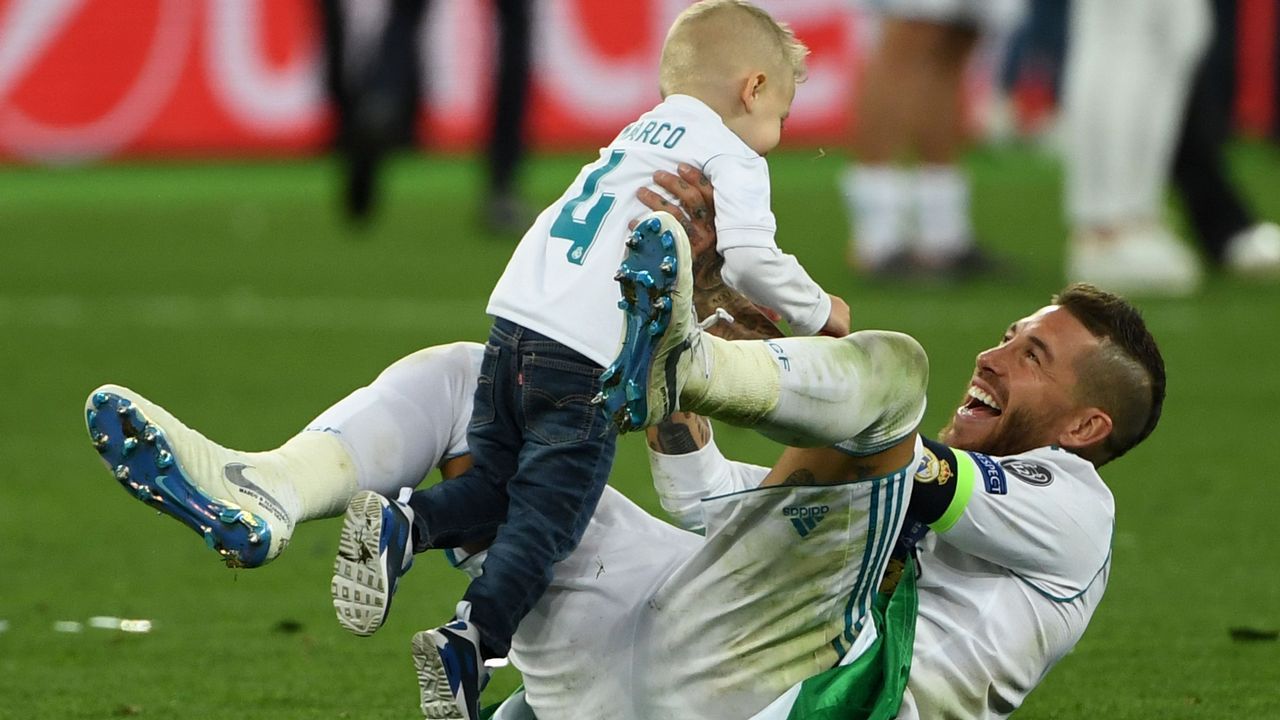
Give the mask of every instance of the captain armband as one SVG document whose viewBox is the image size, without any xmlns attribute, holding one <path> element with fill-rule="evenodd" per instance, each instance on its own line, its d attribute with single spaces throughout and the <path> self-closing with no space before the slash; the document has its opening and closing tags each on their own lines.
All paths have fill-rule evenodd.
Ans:
<svg viewBox="0 0 1280 720">
<path fill-rule="evenodd" d="M 957 457 L 957 453 L 943 443 L 922 438 L 924 449 L 923 457 L 914 474 L 911 500 L 907 511 L 909 517 L 929 525 L 932 530 L 941 533 L 951 529 L 961 516 L 973 491 L 974 479 L 974 470 L 971 463 Z"/>
</svg>

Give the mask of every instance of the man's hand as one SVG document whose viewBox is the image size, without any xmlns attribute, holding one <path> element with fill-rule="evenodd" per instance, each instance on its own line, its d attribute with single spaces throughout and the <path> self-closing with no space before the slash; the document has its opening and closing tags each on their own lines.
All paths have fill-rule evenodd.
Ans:
<svg viewBox="0 0 1280 720">
<path fill-rule="evenodd" d="M 660 194 L 646 187 L 637 192 L 638 199 L 651 210 L 669 212 L 682 224 L 688 236 L 694 256 L 699 257 L 709 252 L 714 252 L 716 241 L 713 188 L 703 173 L 690 165 L 681 162 L 677 167 L 678 175 L 665 171 L 654 172 L 653 182 L 677 200 L 674 204 Z"/>
<path fill-rule="evenodd" d="M 651 210 L 669 212 L 682 224 L 689 238 L 693 252 L 694 306 L 699 318 L 709 317 L 718 308 L 723 308 L 735 318 L 735 323 L 719 323 L 707 331 L 724 339 L 757 339 L 782 337 L 777 325 L 777 314 L 756 306 L 745 297 L 724 283 L 720 272 L 724 260 L 716 251 L 716 238 L 713 188 L 710 182 L 698 169 L 681 162 L 677 168 L 678 174 L 662 171 L 654 172 L 653 182 L 676 199 L 674 203 L 650 188 L 641 188 L 636 195 Z"/>
<path fill-rule="evenodd" d="M 842 298 L 834 295 L 828 295 L 831 299 L 831 310 L 827 321 L 818 334 L 836 337 L 843 337 L 849 334 L 851 330 L 851 319 L 850 308 Z"/>
</svg>

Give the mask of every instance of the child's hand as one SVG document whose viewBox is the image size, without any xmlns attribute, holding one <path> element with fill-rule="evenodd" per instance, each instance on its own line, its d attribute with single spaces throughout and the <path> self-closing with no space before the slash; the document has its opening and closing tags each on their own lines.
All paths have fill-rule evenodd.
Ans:
<svg viewBox="0 0 1280 720">
<path fill-rule="evenodd" d="M 831 310 L 827 322 L 819 332 L 820 335 L 836 337 L 843 337 L 849 334 L 851 329 L 850 308 L 844 300 L 834 295 L 828 295 L 831 299 Z"/>
</svg>

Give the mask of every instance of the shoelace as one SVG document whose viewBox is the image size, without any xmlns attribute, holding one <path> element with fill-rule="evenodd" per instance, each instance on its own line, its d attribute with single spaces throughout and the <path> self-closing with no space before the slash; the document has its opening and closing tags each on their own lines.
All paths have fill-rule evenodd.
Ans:
<svg viewBox="0 0 1280 720">
<path fill-rule="evenodd" d="M 690 350 L 695 352 L 701 341 L 701 333 L 722 322 L 727 324 L 731 324 L 735 322 L 734 317 L 727 311 L 721 307 L 717 307 L 714 312 L 706 318 L 696 323 L 698 331 L 696 338 L 690 345 Z M 710 358 L 708 353 L 701 353 L 704 367 L 704 378 L 710 376 Z"/>
<path fill-rule="evenodd" d="M 704 331 L 722 322 L 727 324 L 731 324 L 735 322 L 735 318 L 727 311 L 721 307 L 717 307 L 712 315 L 698 322 L 697 326 L 700 331 Z"/>
</svg>

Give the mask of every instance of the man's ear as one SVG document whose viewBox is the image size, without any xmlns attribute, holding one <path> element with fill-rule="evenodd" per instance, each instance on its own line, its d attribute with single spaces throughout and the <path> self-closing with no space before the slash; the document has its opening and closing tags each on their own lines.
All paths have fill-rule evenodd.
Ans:
<svg viewBox="0 0 1280 720">
<path fill-rule="evenodd" d="M 747 77 L 741 88 L 740 100 L 744 108 L 748 113 L 753 111 L 755 105 L 763 91 L 767 78 L 764 72 L 753 71 Z"/>
<path fill-rule="evenodd" d="M 1113 430 L 1113 422 L 1108 413 L 1098 407 L 1087 407 L 1079 410 L 1074 419 L 1059 435 L 1057 443 L 1061 447 L 1076 450 L 1098 446 L 1107 439 Z"/>
</svg>

